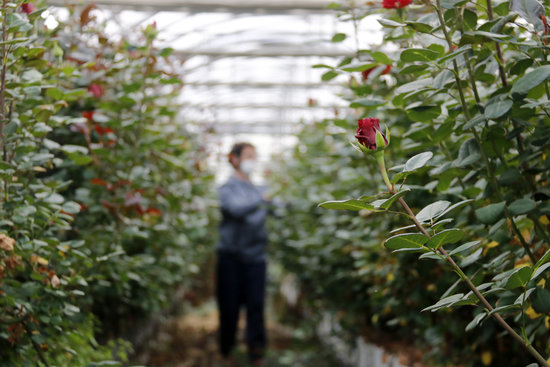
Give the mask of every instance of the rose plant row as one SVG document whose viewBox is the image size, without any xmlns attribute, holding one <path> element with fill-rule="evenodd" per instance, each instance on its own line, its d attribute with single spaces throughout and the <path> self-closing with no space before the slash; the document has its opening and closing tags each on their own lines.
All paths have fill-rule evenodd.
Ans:
<svg viewBox="0 0 550 367">
<path fill-rule="evenodd" d="M 176 290 L 190 281 L 211 244 L 211 175 L 205 168 L 206 153 L 198 139 L 177 122 L 177 97 L 182 84 L 171 49 L 158 49 L 153 45 L 158 32 L 153 24 L 120 41 L 111 40 L 97 18 L 98 11 L 94 6 L 69 8 L 69 20 L 54 19 L 54 28 L 45 26 L 45 3 L 2 2 L 1 7 L 0 174 L 0 366 L 74 366 L 119 365 L 129 356 L 130 344 L 112 341 L 136 329 L 138 322 L 169 305 Z"/>
<path fill-rule="evenodd" d="M 290 268 L 295 270 L 306 294 L 309 310 L 320 312 L 332 309 L 349 336 L 371 334 L 379 328 L 400 338 L 413 338 L 429 362 L 442 365 L 547 366 L 550 353 L 550 286 L 547 282 L 550 265 L 549 141 L 550 133 L 549 103 L 548 28 L 545 7 L 536 0 L 493 2 L 489 1 L 437 0 L 417 2 L 388 2 L 363 7 L 351 1 L 333 4 L 342 18 L 360 26 L 361 22 L 379 21 L 385 40 L 379 49 L 364 49 L 334 65 L 315 65 L 327 69 L 322 79 L 347 78 L 350 108 L 347 115 L 306 127 L 294 154 L 296 161 L 286 165 L 275 184 L 292 194 L 288 228 L 279 228 L 276 255 Z M 355 149 L 350 145 L 355 128 Z M 347 210 L 327 212 L 325 208 Z M 311 205 L 322 201 L 320 209 Z"/>
</svg>

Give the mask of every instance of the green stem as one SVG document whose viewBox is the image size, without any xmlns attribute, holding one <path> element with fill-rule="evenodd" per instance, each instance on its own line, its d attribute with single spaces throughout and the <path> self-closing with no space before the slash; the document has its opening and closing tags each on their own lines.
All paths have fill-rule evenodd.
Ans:
<svg viewBox="0 0 550 367">
<path fill-rule="evenodd" d="M 6 157 L 6 138 L 4 132 L 4 128 L 6 121 L 5 108 L 6 110 L 5 101 L 6 78 L 7 68 L 7 48 L 6 50 L 7 34 L 6 15 L 7 9 L 7 0 L 3 0 L 1 10 L 3 20 L 2 23 L 2 37 L 1 56 L 2 66 L 0 77 L 0 128 L 1 150 L 3 153 L 3 161 Z M 8 201 L 8 179 L 4 178 L 4 201 Z"/>
<path fill-rule="evenodd" d="M 507 82 L 506 75 L 504 68 L 504 61 L 501 49 L 499 43 L 495 41 L 496 52 L 497 56 L 497 61 L 500 75 L 503 86 L 505 87 L 507 86 Z M 493 15 L 492 0 L 487 0 L 487 13 L 488 19 L 489 21 L 493 20 Z"/>
<path fill-rule="evenodd" d="M 32 344 L 37 353 L 39 358 L 46 367 L 50 367 L 40 347 L 32 337 L 32 332 L 26 322 L 23 322 L 22 324 L 31 341 Z"/>
<path fill-rule="evenodd" d="M 385 165 L 384 152 L 383 150 L 380 150 L 375 153 L 375 157 L 377 161 L 382 177 L 390 193 L 395 193 L 393 186 L 390 181 L 387 172 Z"/>
</svg>

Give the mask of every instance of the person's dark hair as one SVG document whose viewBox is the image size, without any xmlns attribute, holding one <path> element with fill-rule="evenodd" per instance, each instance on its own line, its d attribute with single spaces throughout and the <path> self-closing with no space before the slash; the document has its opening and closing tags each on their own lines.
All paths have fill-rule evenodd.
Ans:
<svg viewBox="0 0 550 367">
<path fill-rule="evenodd" d="M 234 144 L 229 154 L 229 158 L 232 156 L 234 156 L 238 158 L 240 158 L 243 150 L 245 149 L 243 148 L 249 147 L 254 148 L 254 147 L 251 143 L 245 142 L 242 142 Z"/>
</svg>

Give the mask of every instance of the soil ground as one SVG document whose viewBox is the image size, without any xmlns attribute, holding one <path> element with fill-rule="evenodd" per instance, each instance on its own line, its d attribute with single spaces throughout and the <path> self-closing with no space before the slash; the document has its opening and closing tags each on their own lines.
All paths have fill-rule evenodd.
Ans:
<svg viewBox="0 0 550 367">
<path fill-rule="evenodd" d="M 166 319 L 161 324 L 159 330 L 144 350 L 136 356 L 134 362 L 151 367 L 225 367 L 218 351 L 217 338 L 218 314 L 212 301 L 198 308 L 191 309 L 183 316 Z M 293 329 L 268 319 L 267 324 L 268 341 L 269 345 L 266 356 L 264 367 L 310 366 L 321 367 L 342 367 L 342 363 L 334 357 L 332 351 L 302 329 Z M 239 333 L 239 343 L 234 353 L 235 367 L 249 367 L 244 340 L 244 313 L 240 318 Z"/>
</svg>

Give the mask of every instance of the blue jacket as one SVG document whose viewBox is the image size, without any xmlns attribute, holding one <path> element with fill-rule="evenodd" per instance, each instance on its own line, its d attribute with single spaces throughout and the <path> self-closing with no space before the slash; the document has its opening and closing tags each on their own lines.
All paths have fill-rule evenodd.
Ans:
<svg viewBox="0 0 550 367">
<path fill-rule="evenodd" d="M 222 221 L 220 225 L 220 240 L 217 247 L 219 251 L 226 251 L 234 254 L 241 260 L 245 262 L 260 262 L 265 261 L 267 241 L 267 233 L 265 227 L 265 220 L 267 213 L 267 206 L 262 193 L 265 189 L 255 185 L 250 182 L 241 180 L 233 176 L 224 184 L 220 188 L 218 194 L 222 216 Z"/>
</svg>

